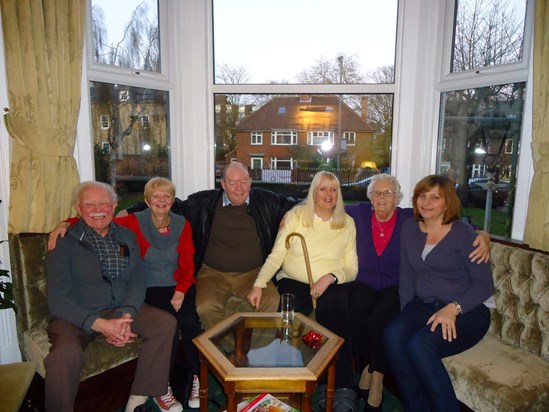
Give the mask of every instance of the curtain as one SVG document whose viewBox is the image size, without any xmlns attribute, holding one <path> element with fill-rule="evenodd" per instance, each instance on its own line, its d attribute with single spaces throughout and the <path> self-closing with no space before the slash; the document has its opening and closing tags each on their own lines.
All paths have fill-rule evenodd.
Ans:
<svg viewBox="0 0 549 412">
<path fill-rule="evenodd" d="M 8 233 L 31 232 L 48 232 L 58 222 L 71 214 L 71 190 L 80 182 L 73 153 L 76 139 L 76 127 L 80 106 L 80 93 L 82 69 L 82 55 L 86 8 L 86 0 L 0 0 L 1 7 L 8 86 L 9 112 L 3 117 L 12 142 L 10 173 L 10 199 L 8 225 Z"/>
<path fill-rule="evenodd" d="M 532 150 L 534 169 L 534 174 L 530 192 L 524 241 L 534 248 L 549 251 L 549 70 L 549 8 L 546 0 L 536 0 L 535 5 L 534 35 L 533 100 L 533 121 Z"/>
</svg>

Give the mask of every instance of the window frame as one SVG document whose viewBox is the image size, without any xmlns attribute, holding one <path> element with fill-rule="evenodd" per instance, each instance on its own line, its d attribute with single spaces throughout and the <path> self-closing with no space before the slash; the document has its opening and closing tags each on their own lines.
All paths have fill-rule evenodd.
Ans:
<svg viewBox="0 0 549 412">
<path fill-rule="evenodd" d="M 321 146 L 325 143 L 328 142 L 333 145 L 335 140 L 335 132 L 327 130 L 315 130 L 307 132 L 307 145 L 312 146 Z M 319 142 L 318 143 L 318 139 L 323 138 L 323 141 Z"/>
<path fill-rule="evenodd" d="M 298 144 L 298 131 L 291 129 L 276 129 L 271 131 L 271 146 L 292 146 Z M 284 137 L 289 137 L 290 143 L 280 143 L 276 140 L 279 134 Z"/>
<path fill-rule="evenodd" d="M 431 158 L 435 166 L 438 158 L 438 138 L 443 121 L 441 115 L 443 94 L 457 90 L 486 87 L 493 85 L 526 82 L 526 93 L 527 97 L 524 108 L 520 150 L 517 170 L 516 189 L 511 234 L 511 238 L 523 240 L 528 204 L 529 190 L 533 174 L 531 157 L 532 103 L 531 96 L 533 76 L 533 30 L 534 0 L 527 0 L 526 9 L 523 49 L 523 57 L 521 61 L 467 71 L 454 73 L 450 72 L 453 41 L 454 16 L 457 8 L 456 0 L 445 0 L 442 14 L 444 18 L 439 31 L 442 41 L 438 48 L 441 58 L 438 62 L 438 76 L 435 80 L 432 130 L 434 138 L 431 144 Z"/>
<path fill-rule="evenodd" d="M 263 132 L 261 131 L 251 131 L 250 135 L 251 135 L 250 145 L 263 145 Z"/>
</svg>

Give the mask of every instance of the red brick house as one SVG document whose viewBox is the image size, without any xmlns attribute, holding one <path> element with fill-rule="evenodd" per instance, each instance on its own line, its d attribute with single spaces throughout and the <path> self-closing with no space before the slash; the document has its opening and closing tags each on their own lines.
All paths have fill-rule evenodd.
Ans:
<svg viewBox="0 0 549 412">
<path fill-rule="evenodd" d="M 363 96 L 362 101 L 361 115 L 358 114 L 336 96 L 330 95 L 277 96 L 240 121 L 236 127 L 236 152 L 234 156 L 240 162 L 249 165 L 251 169 L 293 169 L 298 166 L 303 167 L 316 158 L 339 158 L 338 162 L 343 167 L 358 168 L 363 161 L 374 160 L 372 143 L 374 131 L 366 122 L 367 99 Z"/>
</svg>

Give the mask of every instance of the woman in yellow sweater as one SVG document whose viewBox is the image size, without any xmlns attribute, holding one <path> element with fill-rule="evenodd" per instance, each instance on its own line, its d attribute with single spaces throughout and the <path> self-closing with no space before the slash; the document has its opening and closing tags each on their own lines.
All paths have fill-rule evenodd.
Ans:
<svg viewBox="0 0 549 412">
<path fill-rule="evenodd" d="M 272 251 L 259 273 L 252 290 L 247 296 L 251 306 L 258 307 L 262 294 L 262 290 L 276 273 L 279 294 L 290 293 L 295 295 L 295 310 L 309 315 L 313 310 L 311 297 L 317 299 L 316 320 L 321 324 L 346 340 L 340 351 L 336 366 L 336 388 L 334 411 L 355 411 L 358 407 L 354 385 L 352 362 L 350 316 L 348 302 L 350 282 L 355 280 L 358 270 L 358 260 L 356 250 L 356 231 L 353 219 L 345 213 L 339 181 L 333 173 L 322 171 L 316 174 L 311 184 L 306 200 L 289 211 L 285 219 L 284 227 L 280 229 Z M 286 238 L 292 232 L 300 233 L 306 241 L 313 283 L 310 287 L 305 264 L 304 254 L 300 239 L 296 236 L 291 238 L 289 248 L 285 248 Z M 324 410 L 325 394 L 325 385 L 321 385 L 319 391 L 319 409 Z"/>
</svg>

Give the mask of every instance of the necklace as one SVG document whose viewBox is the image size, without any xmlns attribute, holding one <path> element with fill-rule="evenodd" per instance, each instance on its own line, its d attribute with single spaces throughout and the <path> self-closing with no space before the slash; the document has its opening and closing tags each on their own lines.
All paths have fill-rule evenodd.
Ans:
<svg viewBox="0 0 549 412">
<path fill-rule="evenodd" d="M 376 222 L 380 231 L 380 237 L 385 237 L 385 233 L 381 224 L 376 218 L 375 220 Z"/>
<path fill-rule="evenodd" d="M 156 226 L 156 225 L 155 223 L 155 228 L 159 230 L 169 228 L 171 220 L 170 217 L 168 217 L 167 224 L 162 226 Z"/>
</svg>

